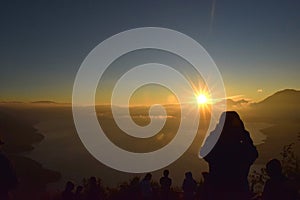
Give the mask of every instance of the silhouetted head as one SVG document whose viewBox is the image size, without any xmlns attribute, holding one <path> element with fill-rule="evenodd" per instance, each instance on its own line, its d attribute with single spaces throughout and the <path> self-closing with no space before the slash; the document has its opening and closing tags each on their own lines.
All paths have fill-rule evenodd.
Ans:
<svg viewBox="0 0 300 200">
<path fill-rule="evenodd" d="M 280 161 L 277 159 L 273 159 L 267 163 L 266 166 L 266 171 L 268 175 L 272 178 L 273 177 L 278 177 L 282 175 L 282 167 Z"/>
<path fill-rule="evenodd" d="M 186 171 L 185 176 L 187 179 L 191 179 L 192 177 L 192 172 L 187 172 Z"/>
<path fill-rule="evenodd" d="M 65 191 L 72 191 L 74 189 L 75 185 L 70 181 L 69 180 L 66 184 L 65 189 Z"/>
<path fill-rule="evenodd" d="M 139 177 L 135 177 L 131 180 L 130 185 L 135 185 L 139 184 L 140 180 L 140 178 Z"/>
<path fill-rule="evenodd" d="M 169 170 L 164 170 L 163 175 L 166 177 L 168 177 L 169 174 Z"/>
<path fill-rule="evenodd" d="M 82 192 L 83 188 L 83 186 L 79 185 L 78 187 L 77 185 L 76 192 L 77 194 Z"/>
<path fill-rule="evenodd" d="M 220 119 L 220 123 L 223 122 L 224 122 L 223 130 L 224 129 L 239 129 L 243 130 L 244 129 L 244 125 L 237 112 L 233 111 L 227 111 L 222 113 Z"/>
<path fill-rule="evenodd" d="M 151 173 L 147 173 L 144 178 L 144 180 L 151 180 L 152 176 L 152 174 Z"/>
<path fill-rule="evenodd" d="M 97 182 L 96 177 L 92 176 L 91 178 L 90 176 L 89 183 L 91 185 L 97 185 Z"/>
</svg>

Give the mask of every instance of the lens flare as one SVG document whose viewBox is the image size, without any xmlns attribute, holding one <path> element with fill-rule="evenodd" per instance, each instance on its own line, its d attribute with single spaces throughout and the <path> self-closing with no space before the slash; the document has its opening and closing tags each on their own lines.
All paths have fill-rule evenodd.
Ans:
<svg viewBox="0 0 300 200">
<path fill-rule="evenodd" d="M 197 100 L 198 104 L 206 104 L 208 101 L 208 99 L 206 95 L 204 94 L 200 94 L 197 96 Z"/>
</svg>

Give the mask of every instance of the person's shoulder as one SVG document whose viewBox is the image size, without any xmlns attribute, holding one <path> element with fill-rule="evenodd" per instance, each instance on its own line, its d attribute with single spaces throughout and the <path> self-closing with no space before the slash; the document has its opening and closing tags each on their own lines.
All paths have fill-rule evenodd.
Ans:
<svg viewBox="0 0 300 200">
<path fill-rule="evenodd" d="M 244 129 L 243 131 L 245 136 L 250 137 L 250 132 L 248 130 Z"/>
<path fill-rule="evenodd" d="M 163 182 L 164 181 L 164 177 L 161 177 L 160 180 L 160 182 Z"/>
</svg>

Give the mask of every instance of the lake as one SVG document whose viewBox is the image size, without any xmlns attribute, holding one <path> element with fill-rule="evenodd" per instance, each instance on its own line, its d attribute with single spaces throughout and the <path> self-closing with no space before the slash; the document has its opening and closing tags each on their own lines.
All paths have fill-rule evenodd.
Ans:
<svg viewBox="0 0 300 200">
<path fill-rule="evenodd" d="M 39 162 L 46 168 L 57 171 L 62 172 L 62 177 L 61 181 L 49 185 L 49 188 L 54 189 L 62 188 L 67 180 L 71 180 L 77 184 L 81 184 L 82 178 L 93 176 L 100 177 L 105 185 L 111 186 L 115 186 L 120 183 L 128 180 L 135 176 L 144 176 L 144 174 L 135 174 L 120 172 L 110 168 L 102 164 L 90 155 L 82 144 L 76 132 L 71 115 L 68 115 L 58 118 L 47 118 L 47 120 L 41 121 L 34 126 L 46 137 L 43 141 L 36 145 L 34 150 L 25 155 Z M 201 180 L 201 171 L 207 171 L 208 167 L 206 163 L 203 159 L 199 159 L 197 155 L 202 142 L 194 141 L 191 148 L 179 159 L 167 167 L 170 171 L 170 175 L 173 179 L 173 184 L 179 186 L 180 186 L 184 177 L 184 173 L 187 171 L 192 171 L 196 179 Z M 245 123 L 245 127 L 249 131 L 254 142 L 257 145 L 261 144 L 265 141 L 266 137 L 260 130 L 271 126 L 271 124 L 263 123 Z M 163 169 L 152 172 L 154 180 L 158 180 L 162 173 Z"/>
</svg>

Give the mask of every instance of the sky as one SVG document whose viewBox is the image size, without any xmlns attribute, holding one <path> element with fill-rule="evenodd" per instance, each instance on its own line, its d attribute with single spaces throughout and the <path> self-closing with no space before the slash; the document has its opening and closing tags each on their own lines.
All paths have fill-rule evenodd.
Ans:
<svg viewBox="0 0 300 200">
<path fill-rule="evenodd" d="M 225 1 L 217 0 L 190 1 L 168 0 L 94 1 L 90 0 L 82 1 L 61 0 L 21 1 L 14 0 L 10 1 L 2 0 L 0 6 L 0 101 L 27 101 L 50 100 L 61 102 L 71 102 L 73 85 L 76 74 L 83 60 L 94 47 L 109 37 L 125 30 L 141 27 L 162 27 L 179 31 L 193 38 L 203 46 L 214 60 L 222 75 L 228 97 L 238 96 L 239 97 L 258 101 L 279 90 L 287 88 L 300 89 L 299 75 L 300 71 L 300 2 L 296 0 L 277 1 L 273 0 L 267 1 L 254 0 L 250 1 L 232 0 Z M 122 65 L 118 65 L 119 69 L 121 71 Z"/>
</svg>

